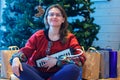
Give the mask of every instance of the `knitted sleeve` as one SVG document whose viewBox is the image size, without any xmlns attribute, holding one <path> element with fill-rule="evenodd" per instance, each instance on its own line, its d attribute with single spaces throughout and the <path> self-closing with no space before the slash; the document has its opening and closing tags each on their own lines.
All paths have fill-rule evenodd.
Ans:
<svg viewBox="0 0 120 80">
<path fill-rule="evenodd" d="M 16 57 L 18 57 L 21 62 L 26 62 L 27 60 L 26 56 L 23 54 L 25 53 L 20 52 L 14 53 L 10 59 L 9 61 L 12 66 L 13 59 Z"/>
</svg>

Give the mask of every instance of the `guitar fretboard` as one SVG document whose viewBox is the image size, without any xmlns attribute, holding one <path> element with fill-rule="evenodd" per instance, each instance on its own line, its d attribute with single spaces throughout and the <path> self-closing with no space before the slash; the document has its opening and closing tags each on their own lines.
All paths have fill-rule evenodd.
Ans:
<svg viewBox="0 0 120 80">
<path fill-rule="evenodd" d="M 50 56 L 57 58 L 61 56 L 68 56 L 68 57 L 72 55 L 72 53 L 71 49 L 65 49 L 65 50 L 58 52 Z M 45 64 L 46 63 L 41 61 L 44 60 L 49 60 L 47 59 L 49 58 L 45 57 L 37 60 L 36 59 L 36 63 L 38 67 L 43 67 L 41 66 Z"/>
</svg>

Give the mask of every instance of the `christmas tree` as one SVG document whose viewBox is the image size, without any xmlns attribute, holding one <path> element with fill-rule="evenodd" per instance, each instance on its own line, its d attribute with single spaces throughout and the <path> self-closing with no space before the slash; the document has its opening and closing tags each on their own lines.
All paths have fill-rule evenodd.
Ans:
<svg viewBox="0 0 120 80">
<path fill-rule="evenodd" d="M 96 36 L 99 31 L 100 27 L 100 26 L 94 23 L 94 18 L 89 15 L 92 13 L 94 13 L 94 9 L 96 8 L 91 8 L 91 5 L 95 4 L 89 0 L 6 0 L 6 8 L 4 8 L 3 18 L 3 22 L 2 25 L 5 26 L 6 30 L 6 31 L 2 32 L 4 33 L 1 43 L 2 43 L 2 46 L 8 46 L 15 45 L 19 47 L 23 47 L 28 39 L 33 33 L 39 29 L 43 29 L 45 28 L 43 22 L 43 16 L 39 16 L 41 17 L 34 15 L 38 13 L 38 6 L 43 6 L 41 7 L 45 10 L 48 6 L 52 4 L 56 4 L 56 3 L 61 5 L 65 10 L 67 14 L 69 23 L 69 28 L 76 36 L 80 44 L 86 48 L 84 49 L 86 49 L 91 46 L 94 40 L 97 39 L 98 41 L 98 38 Z"/>
</svg>

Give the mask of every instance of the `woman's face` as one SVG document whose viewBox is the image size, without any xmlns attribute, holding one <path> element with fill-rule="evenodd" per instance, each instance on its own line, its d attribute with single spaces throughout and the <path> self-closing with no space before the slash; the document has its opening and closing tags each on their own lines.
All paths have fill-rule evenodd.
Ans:
<svg viewBox="0 0 120 80">
<path fill-rule="evenodd" d="M 50 27 L 60 27 L 61 25 L 64 21 L 64 20 L 63 16 L 58 8 L 53 8 L 49 10 L 47 18 L 48 23 Z"/>
</svg>

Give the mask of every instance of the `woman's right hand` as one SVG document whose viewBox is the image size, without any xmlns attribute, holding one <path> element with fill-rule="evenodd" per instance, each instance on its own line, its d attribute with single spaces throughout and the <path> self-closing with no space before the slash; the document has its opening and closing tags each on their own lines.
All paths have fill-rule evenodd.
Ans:
<svg viewBox="0 0 120 80">
<path fill-rule="evenodd" d="M 13 73 L 17 75 L 18 76 L 20 76 L 20 71 L 23 71 L 22 65 L 18 57 L 15 57 L 13 60 L 12 65 L 12 69 Z"/>
</svg>

